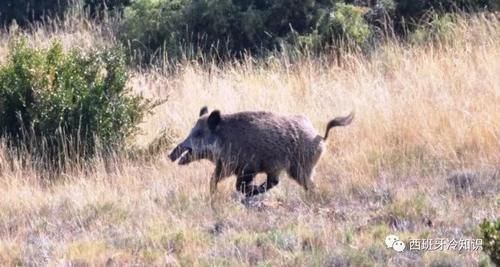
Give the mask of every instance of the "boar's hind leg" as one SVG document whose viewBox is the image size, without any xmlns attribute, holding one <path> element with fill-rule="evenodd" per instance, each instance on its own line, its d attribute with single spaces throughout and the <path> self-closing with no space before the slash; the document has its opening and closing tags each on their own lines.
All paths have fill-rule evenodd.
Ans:
<svg viewBox="0 0 500 267">
<path fill-rule="evenodd" d="M 267 181 L 258 186 L 250 186 L 246 191 L 245 195 L 248 197 L 254 196 L 265 192 L 269 190 L 275 186 L 279 183 L 279 175 L 275 174 L 268 173 L 267 176 Z"/>
<path fill-rule="evenodd" d="M 261 188 L 260 192 L 261 191 L 265 191 L 269 190 L 279 184 L 279 175 L 277 174 L 272 174 L 268 173 L 267 176 L 267 181 L 260 185 L 259 188 Z"/>
<path fill-rule="evenodd" d="M 307 191 L 312 191 L 315 189 L 315 185 L 313 181 L 312 180 L 313 168 L 311 167 L 302 167 L 297 164 L 297 165 L 292 166 L 289 170 L 289 175 Z"/>
</svg>

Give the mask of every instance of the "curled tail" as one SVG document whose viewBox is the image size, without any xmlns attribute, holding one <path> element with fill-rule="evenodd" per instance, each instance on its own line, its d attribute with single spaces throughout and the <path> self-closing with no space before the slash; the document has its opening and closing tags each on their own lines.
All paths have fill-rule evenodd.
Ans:
<svg viewBox="0 0 500 267">
<path fill-rule="evenodd" d="M 323 139 L 326 140 L 328 136 L 330 129 L 337 126 L 344 126 L 349 125 L 352 121 L 354 117 L 354 112 L 351 112 L 350 114 L 344 117 L 337 117 L 330 121 L 329 122 L 327 125 L 325 134 Z"/>
</svg>

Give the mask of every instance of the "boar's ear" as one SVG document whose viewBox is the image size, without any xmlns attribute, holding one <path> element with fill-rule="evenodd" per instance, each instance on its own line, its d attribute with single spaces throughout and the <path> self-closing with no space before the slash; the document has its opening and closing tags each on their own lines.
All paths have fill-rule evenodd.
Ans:
<svg viewBox="0 0 500 267">
<path fill-rule="evenodd" d="M 208 126 L 208 128 L 212 131 L 214 131 L 220 122 L 221 120 L 221 115 L 219 110 L 214 110 L 209 116 L 207 120 Z"/>
<path fill-rule="evenodd" d="M 208 113 L 208 108 L 205 106 L 201 108 L 199 114 L 200 117 Z"/>
</svg>

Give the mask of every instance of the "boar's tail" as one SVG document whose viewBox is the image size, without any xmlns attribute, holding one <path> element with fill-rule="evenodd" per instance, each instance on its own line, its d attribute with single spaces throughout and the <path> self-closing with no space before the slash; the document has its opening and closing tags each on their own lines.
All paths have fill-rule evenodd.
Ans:
<svg viewBox="0 0 500 267">
<path fill-rule="evenodd" d="M 337 117 L 332 120 L 327 124 L 326 131 L 324 136 L 324 140 L 326 140 L 328 137 L 329 132 L 331 128 L 339 126 L 344 126 L 349 125 L 352 121 L 354 117 L 354 112 L 351 112 L 350 114 L 344 117 Z"/>
</svg>

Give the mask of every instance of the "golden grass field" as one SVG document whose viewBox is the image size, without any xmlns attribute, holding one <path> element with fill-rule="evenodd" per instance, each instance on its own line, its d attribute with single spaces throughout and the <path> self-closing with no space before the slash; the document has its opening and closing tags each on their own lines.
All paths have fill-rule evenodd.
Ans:
<svg viewBox="0 0 500 267">
<path fill-rule="evenodd" d="M 475 15 L 458 21 L 443 40 L 434 43 L 406 44 L 390 41 L 369 57 L 354 53 L 346 55 L 339 65 L 329 55 L 290 62 L 285 55 L 260 60 L 248 58 L 242 62 L 220 66 L 187 62 L 176 66 L 174 72 L 167 72 L 160 66 L 132 71 L 130 85 L 135 92 L 154 98 L 168 98 L 142 125 L 142 133 L 134 142 L 140 145 L 146 144 L 165 128 L 176 142 L 186 136 L 203 105 L 229 113 L 246 110 L 265 110 L 285 114 L 305 114 L 322 134 L 329 119 L 355 110 L 356 118 L 350 126 L 332 130 L 326 152 L 317 167 L 314 179 L 318 188 L 315 199 L 308 199 L 302 189 L 283 174 L 280 185 L 244 206 L 234 188 L 234 177 L 220 184 L 214 208 L 210 208 L 209 178 L 214 166 L 204 161 L 180 167 L 166 159 L 167 151 L 152 161 L 133 160 L 117 156 L 108 167 L 98 158 L 93 169 L 74 168 L 50 185 L 40 182 L 40 174 L 15 162 L 7 163 L 6 148 L 0 148 L 0 265 L 102 266 L 147 265 L 166 266 L 419 266 L 471 266 L 488 263 L 485 254 L 478 251 L 407 251 L 400 253 L 385 247 L 384 240 L 388 234 L 395 234 L 405 241 L 412 239 L 478 239 L 480 221 L 500 217 L 500 22 L 488 15 Z M 58 27 L 40 26 L 26 34 L 32 46 L 43 46 L 55 39 L 61 40 L 65 47 L 88 49 L 115 43 L 108 30 L 92 22 L 76 19 Z M 5 32 L 0 35 L 0 63 L 5 60 L 11 35 Z"/>
</svg>

